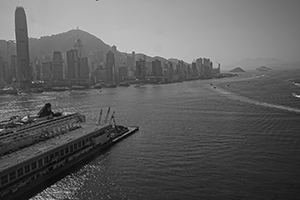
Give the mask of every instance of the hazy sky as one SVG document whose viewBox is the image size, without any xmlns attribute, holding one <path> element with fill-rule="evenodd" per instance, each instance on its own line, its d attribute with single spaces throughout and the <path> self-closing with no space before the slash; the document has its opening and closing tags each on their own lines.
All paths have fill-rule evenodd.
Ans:
<svg viewBox="0 0 300 200">
<path fill-rule="evenodd" d="M 0 0 L 0 39 L 15 39 L 14 26 L 14 13 L 16 6 L 24 6 L 26 11 L 29 33 L 29 37 L 39 37 L 68 31 L 77 27 L 94 35 L 110 45 L 116 45 L 119 50 L 125 52 L 135 51 L 139 53 L 144 53 L 150 56 L 161 56 L 167 58 L 177 58 L 189 62 L 198 57 L 207 57 L 216 62 L 227 64 L 235 62 L 247 57 L 273 57 L 288 61 L 300 61 L 300 0 L 101 0 L 97 1 L 93 0 Z"/>
</svg>

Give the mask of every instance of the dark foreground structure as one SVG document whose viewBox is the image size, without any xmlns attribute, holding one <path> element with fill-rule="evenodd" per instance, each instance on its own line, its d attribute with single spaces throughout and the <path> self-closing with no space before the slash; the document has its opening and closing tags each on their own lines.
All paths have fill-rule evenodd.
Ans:
<svg viewBox="0 0 300 200">
<path fill-rule="evenodd" d="M 126 127 L 114 124 L 99 125 L 91 124 L 85 122 L 85 116 L 78 113 L 54 113 L 46 106 L 38 113 L 44 115 L 31 116 L 27 116 L 21 119 L 13 118 L 9 120 L 0 122 L 0 200 L 12 199 L 23 198 L 32 196 L 34 191 L 40 190 L 50 185 L 56 179 L 66 172 L 66 170 L 73 168 L 76 164 L 81 163 L 94 155 L 100 151 L 108 148 L 138 130 L 138 127 Z M 47 107 L 49 115 L 45 114 L 45 107 Z"/>
</svg>

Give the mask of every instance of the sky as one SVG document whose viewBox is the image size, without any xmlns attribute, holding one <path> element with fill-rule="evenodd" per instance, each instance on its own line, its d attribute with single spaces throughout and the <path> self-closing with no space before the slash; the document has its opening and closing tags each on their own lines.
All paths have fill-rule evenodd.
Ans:
<svg viewBox="0 0 300 200">
<path fill-rule="evenodd" d="M 167 58 L 176 58 L 190 63 L 195 59 L 201 57 L 208 57 L 214 62 L 219 62 L 223 64 L 230 64 L 246 58 L 276 58 L 291 62 L 300 61 L 300 0 L 97 0 L 0 0 L 0 39 L 15 39 L 14 26 L 14 14 L 16 6 L 23 6 L 27 15 L 28 31 L 29 37 L 39 38 L 44 36 L 66 32 L 77 27 L 94 35 L 109 45 L 116 45 L 119 51 L 142 53 L 152 56 L 159 56 Z"/>
</svg>

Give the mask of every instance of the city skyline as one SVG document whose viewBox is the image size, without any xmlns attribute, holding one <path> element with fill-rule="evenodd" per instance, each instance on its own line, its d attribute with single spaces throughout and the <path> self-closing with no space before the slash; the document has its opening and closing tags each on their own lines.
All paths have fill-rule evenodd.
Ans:
<svg viewBox="0 0 300 200">
<path fill-rule="evenodd" d="M 190 63 L 198 57 L 209 57 L 214 62 L 219 62 L 223 64 L 230 64 L 247 57 L 272 57 L 293 62 L 299 61 L 300 43 L 300 30 L 299 15 L 300 2 L 293 0 L 283 1 L 279 0 L 253 1 L 191 1 L 187 3 L 183 1 L 138 1 L 130 0 L 125 2 L 116 0 L 108 1 L 66 1 L 58 6 L 58 1 L 36 1 L 24 2 L 13 0 L 0 3 L 2 30 L 0 34 L 0 39 L 15 40 L 13 23 L 14 17 L 12 13 L 17 6 L 24 6 L 27 16 L 29 37 L 39 38 L 43 36 L 61 33 L 78 27 L 91 33 L 110 45 L 116 45 L 121 52 L 131 52 L 144 53 L 150 56 L 161 56 L 167 58 L 176 58 Z M 55 10 L 55 14 L 51 11 Z"/>
</svg>

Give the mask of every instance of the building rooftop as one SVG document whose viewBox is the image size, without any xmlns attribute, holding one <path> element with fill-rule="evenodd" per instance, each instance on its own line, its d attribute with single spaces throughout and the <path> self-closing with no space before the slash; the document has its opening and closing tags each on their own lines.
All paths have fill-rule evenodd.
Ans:
<svg viewBox="0 0 300 200">
<path fill-rule="evenodd" d="M 63 145 L 73 140 L 75 140 L 96 130 L 98 130 L 106 126 L 101 125 L 103 126 L 98 126 L 94 124 L 83 123 L 80 128 L 44 141 L 38 142 L 37 143 L 27 147 L 18 150 L 9 154 L 6 154 L 2 156 L 0 156 L 0 172 L 21 162 L 27 160 L 47 151 L 51 150 L 55 148 Z"/>
</svg>

